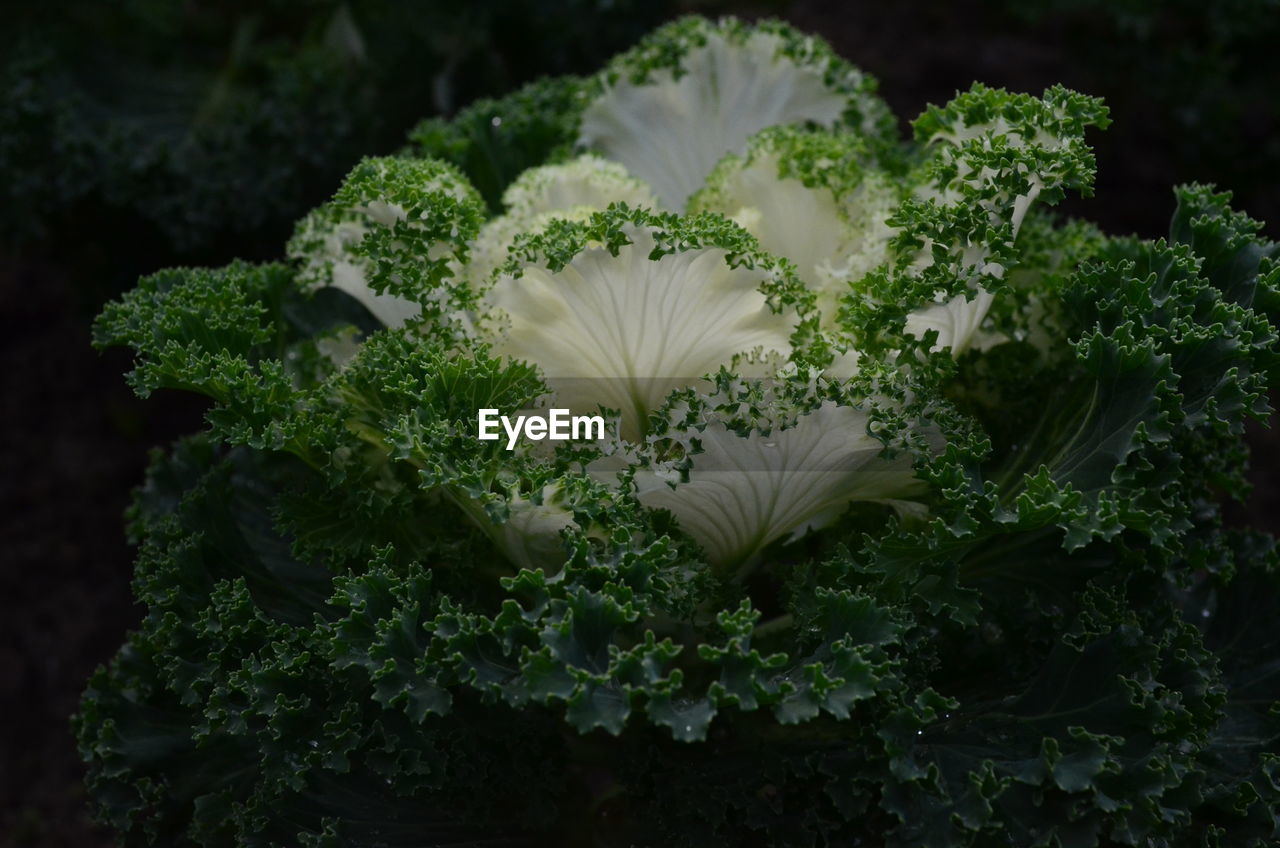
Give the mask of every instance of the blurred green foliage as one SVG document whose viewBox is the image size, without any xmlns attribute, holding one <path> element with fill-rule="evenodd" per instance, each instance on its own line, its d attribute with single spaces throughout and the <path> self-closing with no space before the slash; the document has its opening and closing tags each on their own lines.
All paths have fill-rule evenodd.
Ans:
<svg viewBox="0 0 1280 848">
<path fill-rule="evenodd" d="M 6 177 L 6 196 L 0 206 L 0 248 L 47 253 L 79 270 L 107 268 L 120 279 L 96 280 L 95 299 L 131 282 L 136 273 L 171 262 L 221 262 L 233 255 L 264 257 L 276 251 L 299 214 L 326 198 L 351 164 L 362 155 L 398 148 L 411 125 L 432 114 L 447 114 L 483 95 L 506 91 L 536 75 L 570 73 L 591 68 L 674 12 L 671 0 L 569 0 L 548 5 L 532 0 L 424 3 L 395 0 L 236 0 L 226 3 L 131 0 L 109 3 L 72 0 L 17 8 L 0 37 L 0 170 Z"/>
</svg>

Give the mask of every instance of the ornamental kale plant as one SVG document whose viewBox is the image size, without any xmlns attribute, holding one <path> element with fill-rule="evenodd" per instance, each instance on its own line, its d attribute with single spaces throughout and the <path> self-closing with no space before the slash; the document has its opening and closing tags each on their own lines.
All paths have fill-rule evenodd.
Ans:
<svg viewBox="0 0 1280 848">
<path fill-rule="evenodd" d="M 328 203 L 301 220 L 283 263 L 160 271 L 101 314 L 95 341 L 135 349 L 137 392 L 176 387 L 212 397 L 207 430 L 157 455 L 128 519 L 139 548 L 135 589 L 148 614 L 113 663 L 91 679 L 76 725 L 98 811 L 128 845 L 430 846 L 509 845 L 1267 846 L 1280 839 L 1280 587 L 1272 538 L 1221 524 L 1217 501 L 1246 496 L 1243 422 L 1267 417 L 1267 378 L 1276 372 L 1277 247 L 1209 187 L 1178 188 L 1168 240 L 1114 237 L 1047 211 L 1070 191 L 1088 195 L 1095 167 L 1085 136 L 1110 120 L 1100 101 L 1055 86 L 1039 97 L 976 86 L 916 119 L 913 142 L 902 143 L 872 81 L 815 40 L 779 24 L 688 19 L 663 27 L 589 79 L 554 79 L 418 129 L 403 154 L 360 161 Z M 604 439 L 481 441 L 476 414 L 554 408 L 608 419 Z M 501 158 L 478 129 L 509 127 Z M 493 165 L 524 159 L 518 176 Z"/>
</svg>

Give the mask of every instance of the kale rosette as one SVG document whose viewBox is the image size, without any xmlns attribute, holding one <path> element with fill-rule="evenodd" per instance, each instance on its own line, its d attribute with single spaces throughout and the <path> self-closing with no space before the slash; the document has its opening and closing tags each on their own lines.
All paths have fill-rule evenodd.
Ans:
<svg viewBox="0 0 1280 848">
<path fill-rule="evenodd" d="M 331 200 L 301 221 L 281 263 L 160 271 L 102 313 L 96 343 L 135 349 L 134 389 L 183 388 L 212 398 L 207 430 L 157 455 L 129 517 L 145 619 L 113 663 L 92 678 L 76 723 L 98 811 L 130 845 L 437 846 L 519 845 L 1268 846 L 1280 839 L 1280 596 L 1271 537 L 1221 526 L 1219 499 L 1246 495 L 1244 422 L 1267 417 L 1267 378 L 1276 371 L 1277 247 L 1208 186 L 1176 188 L 1168 239 L 1117 238 L 1048 210 L 1069 193 L 1089 194 L 1096 166 L 1085 136 L 1110 120 L 1101 101 L 1055 86 L 1038 97 L 976 85 L 915 120 L 913 140 L 902 142 L 872 80 L 815 39 L 779 24 L 684 19 L 658 30 L 590 79 L 552 79 L 416 130 L 403 153 L 360 161 Z M 477 439 L 477 411 L 555 408 L 611 421 L 603 438 L 505 443 Z M 499 182 L 500 209 L 478 191 Z M 493 152 L 516 152 L 513 174 Z"/>
</svg>

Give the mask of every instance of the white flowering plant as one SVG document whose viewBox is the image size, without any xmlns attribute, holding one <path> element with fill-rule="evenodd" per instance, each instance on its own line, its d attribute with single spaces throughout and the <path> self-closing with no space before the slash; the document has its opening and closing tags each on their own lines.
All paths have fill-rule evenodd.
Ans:
<svg viewBox="0 0 1280 848">
<path fill-rule="evenodd" d="M 1100 101 L 1055 86 L 1039 97 L 976 86 L 918 118 L 906 143 L 869 77 L 787 25 L 687 18 L 661 28 L 590 79 L 553 79 L 417 129 L 402 154 L 360 161 L 332 199 L 301 221 L 281 263 L 161 271 L 103 312 L 95 339 L 136 350 L 135 389 L 181 388 L 210 396 L 209 428 L 157 457 L 130 515 L 145 620 L 113 663 L 93 677 L 76 723 L 99 812 L 132 844 L 388 846 L 538 845 L 1265 846 L 1280 838 L 1280 688 L 1274 540 L 1221 526 L 1219 500 L 1246 494 L 1243 423 L 1267 416 L 1267 379 L 1276 371 L 1277 247 L 1209 187 L 1179 187 L 1168 240 L 1115 237 L 1048 211 L 1069 192 L 1089 195 L 1095 166 L 1085 134 L 1109 121 Z M 477 412 L 552 409 L 607 419 L 604 437 L 502 444 L 478 438 Z"/>
</svg>

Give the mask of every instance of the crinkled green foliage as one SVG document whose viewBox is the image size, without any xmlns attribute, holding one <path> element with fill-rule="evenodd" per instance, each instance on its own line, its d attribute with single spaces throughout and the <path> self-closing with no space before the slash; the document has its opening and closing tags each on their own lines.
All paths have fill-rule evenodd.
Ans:
<svg viewBox="0 0 1280 848">
<path fill-rule="evenodd" d="M 380 157 L 364 159 L 350 172 L 330 203 L 317 209 L 301 222 L 289 247 L 290 255 L 310 258 L 302 272 L 305 285 L 342 287 L 343 282 L 336 266 L 342 262 L 359 270 L 360 283 L 349 290 L 356 297 L 390 296 L 417 307 L 419 315 L 436 325 L 470 300 L 457 270 L 467 261 L 470 241 L 478 233 L 483 217 L 483 205 L 475 191 L 456 169 L 440 160 Z"/>
<path fill-rule="evenodd" d="M 655 244 L 649 255 L 653 261 L 666 255 L 707 248 L 724 250 L 729 267 L 744 267 L 758 272 L 766 278 L 761 288 L 768 295 L 771 307 L 791 306 L 803 314 L 808 311 L 812 296 L 796 278 L 789 263 L 764 253 L 748 233 L 719 215 L 701 214 L 686 216 L 628 208 L 622 203 L 592 215 L 588 221 L 555 220 L 542 232 L 518 235 L 507 271 L 518 275 L 525 264 L 537 264 L 554 271 L 562 270 L 573 258 L 598 245 L 615 255 L 622 246 L 631 243 L 628 228 L 646 227 L 651 229 Z"/>
<path fill-rule="evenodd" d="M 577 125 L 585 99 L 584 82 L 574 77 L 555 77 L 538 80 L 502 98 L 477 100 L 449 120 L 436 118 L 423 121 L 410 132 L 408 150 L 414 155 L 442 159 L 460 168 L 480 193 L 491 211 L 500 211 L 503 190 L 526 169 L 563 158 L 576 139 Z"/>
<path fill-rule="evenodd" d="M 1094 158 L 1083 136 L 1088 126 L 1107 127 L 1109 116 L 1101 102 L 1055 85 L 1039 97 L 976 85 L 942 108 L 932 106 L 914 123 L 915 139 L 922 147 L 914 172 L 906 178 L 916 193 L 901 204 L 888 222 L 894 227 L 891 263 L 879 273 L 873 273 L 847 294 L 841 320 L 864 349 L 903 348 L 903 320 L 911 308 L 952 297 L 971 296 L 979 289 L 1002 296 L 1009 293 L 1011 272 L 1036 256 L 1023 254 L 1038 247 L 1018 239 L 1022 223 L 1036 203 L 1055 204 L 1070 189 L 1089 195 L 1095 168 Z"/>
<path fill-rule="evenodd" d="M 1246 495 L 1243 423 L 1267 416 L 1268 377 L 1275 373 L 1280 266 L 1255 224 L 1206 187 L 1181 187 L 1168 240 L 1117 239 L 1018 205 L 1037 179 L 1042 200 L 1087 187 L 1093 164 L 1080 134 L 1106 117 L 1095 101 L 1052 88 L 1043 100 L 977 88 L 916 124 L 924 149 L 912 152 L 918 191 L 898 209 L 890 261 L 850 285 L 841 319 L 865 356 L 853 379 L 824 377 L 828 342 L 812 321 L 798 324 L 790 369 L 771 382 L 721 370 L 702 388 L 679 390 L 650 417 L 644 462 L 682 467 L 713 418 L 738 436 L 782 432 L 825 403 L 868 410 L 867 430 L 892 455 L 905 452 L 926 485 L 915 510 L 858 502 L 821 530 L 770 544 L 732 568 L 712 567 L 672 513 L 644 508 L 629 485 L 582 472 L 603 453 L 597 445 L 514 451 L 473 437 L 477 408 L 527 409 L 550 391 L 537 363 L 496 358 L 483 338 L 439 331 L 448 309 L 468 306 L 460 286 L 418 323 L 383 329 L 356 300 L 283 264 L 161 271 L 102 313 L 94 341 L 135 349 L 135 389 L 180 388 L 212 397 L 208 431 L 156 455 L 129 518 L 140 549 L 134 587 L 147 615 L 115 660 L 92 679 L 75 723 L 99 815 L 130 845 L 705 845 L 1068 846 L 1270 846 L 1280 840 L 1280 574 L 1271 537 L 1221 526 L 1217 497 Z M 358 244 L 390 288 L 417 263 L 419 294 L 445 283 L 438 249 L 462 263 L 481 208 L 451 167 L 410 157 L 362 164 L 334 201 L 343 210 L 396 202 L 408 214 Z M 717 215 L 680 216 L 618 206 L 516 238 L 508 274 L 536 264 L 554 274 L 582 255 L 616 255 L 639 226 L 656 233 L 654 258 L 714 246 L 761 275 L 774 302 L 811 310 L 812 298 L 787 261 L 769 257 L 745 231 Z M 902 334 L 905 317 L 940 291 L 953 296 L 978 284 L 997 295 L 982 327 L 992 341 L 956 355 Z M 514 556 L 512 543 L 531 514 L 553 516 L 538 562 Z M 656 39 L 626 62 L 663 62 Z M 456 193 L 414 192 L 447 176 Z M 969 139 L 957 130 L 998 121 Z"/>
</svg>

